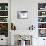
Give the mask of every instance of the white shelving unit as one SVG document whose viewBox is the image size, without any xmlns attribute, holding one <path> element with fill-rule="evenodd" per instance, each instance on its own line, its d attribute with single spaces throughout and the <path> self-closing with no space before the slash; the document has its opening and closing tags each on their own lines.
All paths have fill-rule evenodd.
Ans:
<svg viewBox="0 0 46 46">
<path fill-rule="evenodd" d="M 9 18 L 8 14 L 9 16 L 8 10 L 9 12 L 8 7 L 8 2 L 6 1 L 7 2 L 3 1 L 0 0 L 0 31 L 1 29 L 0 33 L 0 37 L 1 35 L 0 40 L 0 45 L 8 45 L 8 29 L 9 21 L 8 23 Z M 4 30 L 3 28 L 4 26 Z M 2 2 L 2 3 L 1 4 L 1 2 Z M 5 6 L 6 6 L 6 7 L 5 8 Z M 2 26 L 1 27 L 1 25 L 2 25 Z"/>
<path fill-rule="evenodd" d="M 38 28 L 39 36 L 42 37 L 46 37 L 46 34 L 45 36 L 46 31 L 46 3 L 39 3 L 38 6 Z M 45 30 L 45 33 L 43 35 L 41 32 L 42 30 L 44 32 Z M 43 9 L 40 9 L 41 8 Z"/>
</svg>

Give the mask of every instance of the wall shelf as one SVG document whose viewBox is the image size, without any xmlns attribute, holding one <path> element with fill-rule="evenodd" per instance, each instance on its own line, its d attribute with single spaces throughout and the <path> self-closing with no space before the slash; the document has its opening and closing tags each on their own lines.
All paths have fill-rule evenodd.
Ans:
<svg viewBox="0 0 46 46">
<path fill-rule="evenodd" d="M 46 10 L 37 10 L 40 11 L 46 11 Z"/>
<path fill-rule="evenodd" d="M 46 23 L 46 22 L 37 22 L 40 23 Z"/>
<path fill-rule="evenodd" d="M 46 15 L 42 16 L 37 16 L 40 17 L 46 17 Z"/>
<path fill-rule="evenodd" d="M 7 16 L 0 16 L 1 17 L 9 17 Z"/>
<path fill-rule="evenodd" d="M 1 23 L 9 23 L 7 22 L 0 22 Z"/>
<path fill-rule="evenodd" d="M 7 10 L 0 10 L 1 11 L 9 11 Z"/>
<path fill-rule="evenodd" d="M 40 29 L 46 29 L 46 28 L 37 28 Z"/>
</svg>

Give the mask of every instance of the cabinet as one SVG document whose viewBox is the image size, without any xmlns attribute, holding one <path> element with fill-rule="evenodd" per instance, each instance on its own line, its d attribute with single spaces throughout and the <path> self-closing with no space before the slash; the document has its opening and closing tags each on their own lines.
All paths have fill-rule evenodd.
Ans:
<svg viewBox="0 0 46 46">
<path fill-rule="evenodd" d="M 38 46 L 46 46 L 46 37 L 39 37 L 38 40 Z"/>
<path fill-rule="evenodd" d="M 38 3 L 38 26 L 39 36 L 42 37 L 46 37 L 46 3 Z"/>
<path fill-rule="evenodd" d="M 3 35 L 1 36 L 0 34 L 0 45 L 8 45 L 8 38 Z"/>
<path fill-rule="evenodd" d="M 0 45 L 4 45 L 2 46 L 8 45 L 6 46 L 10 45 L 10 41 L 9 43 L 10 39 L 9 41 L 9 35 L 10 25 L 11 27 L 10 22 L 10 18 L 11 12 L 10 8 L 11 6 L 10 1 L 12 0 L 0 0 L 0 37 L 1 35 L 0 40 Z"/>
<path fill-rule="evenodd" d="M 0 35 L 5 35 L 5 37 L 8 37 L 8 3 L 0 3 Z"/>
</svg>

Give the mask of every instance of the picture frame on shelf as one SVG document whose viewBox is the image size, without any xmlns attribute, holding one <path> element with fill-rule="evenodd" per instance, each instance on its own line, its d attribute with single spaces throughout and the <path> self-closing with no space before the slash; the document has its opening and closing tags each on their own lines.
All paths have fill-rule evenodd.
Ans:
<svg viewBox="0 0 46 46">
<path fill-rule="evenodd" d="M 39 36 L 40 37 L 46 37 L 46 29 L 39 29 L 39 34 L 38 32 Z"/>
<path fill-rule="evenodd" d="M 46 10 L 46 3 L 38 3 L 38 10 Z"/>
</svg>

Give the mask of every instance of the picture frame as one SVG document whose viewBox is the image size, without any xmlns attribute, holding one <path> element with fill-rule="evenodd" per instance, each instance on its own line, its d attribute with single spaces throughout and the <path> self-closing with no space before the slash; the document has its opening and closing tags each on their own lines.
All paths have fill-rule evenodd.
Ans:
<svg viewBox="0 0 46 46">
<path fill-rule="evenodd" d="M 17 11 L 17 18 L 20 19 L 27 19 L 28 17 L 28 11 Z"/>
</svg>

